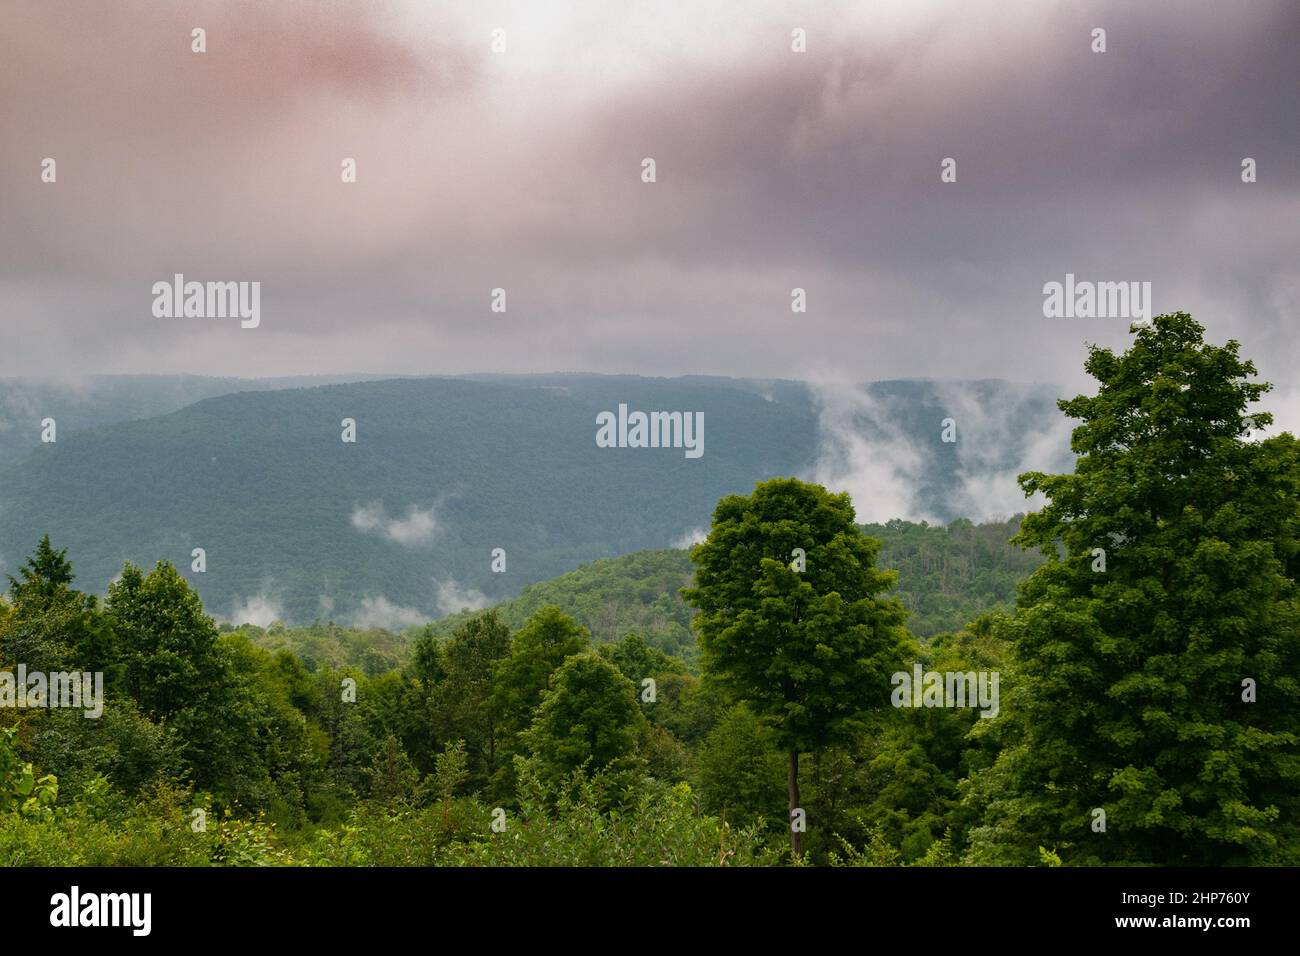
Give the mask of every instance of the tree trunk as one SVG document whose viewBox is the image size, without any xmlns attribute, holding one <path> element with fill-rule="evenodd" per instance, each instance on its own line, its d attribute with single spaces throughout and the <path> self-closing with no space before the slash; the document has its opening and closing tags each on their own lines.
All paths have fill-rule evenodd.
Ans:
<svg viewBox="0 0 1300 956">
<path fill-rule="evenodd" d="M 788 786 L 790 815 L 789 824 L 791 828 L 791 846 L 793 857 L 798 858 L 801 854 L 801 843 L 802 833 L 794 829 L 794 811 L 800 807 L 799 775 L 799 753 L 798 749 L 792 749 L 789 753 Z"/>
</svg>

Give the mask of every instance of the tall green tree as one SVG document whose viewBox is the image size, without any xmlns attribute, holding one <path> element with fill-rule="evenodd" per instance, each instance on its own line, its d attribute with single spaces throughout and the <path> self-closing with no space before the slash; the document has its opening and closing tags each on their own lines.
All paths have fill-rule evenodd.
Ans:
<svg viewBox="0 0 1300 956">
<path fill-rule="evenodd" d="M 611 663 L 597 654 L 585 653 L 568 658 L 555 673 L 551 686 L 538 709 L 535 721 L 527 734 L 528 743 L 551 779 L 561 779 L 584 765 L 590 774 L 636 752 L 646 722 L 637 704 L 637 687 Z"/>
<path fill-rule="evenodd" d="M 1300 841 L 1300 615 L 1296 579 L 1300 556 L 1300 448 L 1290 433 L 1261 439 L 1273 418 L 1252 408 L 1269 386 L 1250 381 L 1257 369 L 1239 357 L 1239 343 L 1206 344 L 1202 325 L 1177 312 L 1142 327 L 1124 354 L 1093 346 L 1084 367 L 1099 382 L 1097 394 L 1059 402 L 1064 413 L 1079 420 L 1071 445 L 1079 457 L 1073 474 L 1028 473 L 1019 478 L 1025 493 L 1042 493 L 1048 504 L 1024 520 L 1018 542 L 1041 548 L 1049 560 L 1022 585 L 1017 614 L 1010 625 L 1019 685 L 1008 698 L 1007 747 L 971 796 L 986 807 L 971 850 L 977 862 L 1031 862 L 1040 844 L 1055 849 L 1066 863 L 1244 864 L 1296 859 Z"/>
<path fill-rule="evenodd" d="M 265 769 L 255 757 L 255 743 L 260 706 L 218 642 L 217 626 L 205 613 L 198 595 L 170 563 L 161 560 L 147 575 L 132 563 L 125 564 L 119 580 L 111 584 L 106 608 L 122 649 L 124 686 L 147 716 L 176 730 L 194 781 L 199 787 L 247 798 L 264 786 Z"/>
<path fill-rule="evenodd" d="M 478 784 L 489 778 L 497 767 L 500 731 L 497 701 L 494 697 L 493 676 L 496 667 L 510 652 L 510 629 L 493 609 L 469 617 L 455 629 L 443 648 L 443 676 L 434 687 L 431 702 L 438 738 L 445 742 L 462 741 L 470 780 Z"/>
<path fill-rule="evenodd" d="M 905 613 L 899 602 L 882 596 L 894 583 L 894 574 L 874 567 L 880 544 L 859 531 L 849 496 L 794 479 L 779 478 L 758 484 L 750 497 L 730 495 L 717 504 L 709 537 L 690 552 L 696 566 L 695 585 L 682 593 L 700 612 L 695 619 L 704 673 L 769 724 L 788 759 L 787 788 L 791 816 L 800 807 L 799 755 L 851 737 L 870 710 L 890 706 L 890 675 L 903 666 L 910 641 L 903 627 Z M 791 852 L 801 854 L 801 833 L 791 827 Z"/>
<path fill-rule="evenodd" d="M 11 588 L 11 596 L 15 602 L 41 597 L 48 599 L 54 596 L 62 589 L 69 588 L 74 578 L 70 562 L 66 558 L 67 549 L 54 549 L 48 535 L 43 536 L 34 553 L 29 556 L 19 572 L 19 578 L 7 575 Z"/>
<path fill-rule="evenodd" d="M 549 686 L 552 675 L 566 659 L 587 649 L 589 642 L 587 631 L 553 604 L 537 611 L 513 637 L 509 656 L 500 661 L 496 668 L 494 692 L 496 705 L 504 730 L 509 734 L 520 734 L 531 725 L 535 710 Z"/>
<path fill-rule="evenodd" d="M 29 669 L 51 671 L 72 668 L 105 672 L 107 686 L 113 686 L 116 679 L 116 645 L 112 628 L 99 607 L 98 598 L 73 589 L 74 574 L 65 549 L 54 549 L 47 534 L 43 537 L 34 553 L 28 557 L 17 578 L 9 576 L 12 605 L 8 613 L 0 616 L 0 662 L 23 662 Z"/>
<path fill-rule="evenodd" d="M 126 562 L 119 579 L 109 586 L 108 612 L 125 647 L 125 678 L 128 691 L 151 717 L 165 719 L 188 707 L 221 677 L 224 664 L 218 650 L 216 625 L 205 613 L 198 595 L 169 562 L 161 561 L 147 576 L 139 567 Z"/>
</svg>

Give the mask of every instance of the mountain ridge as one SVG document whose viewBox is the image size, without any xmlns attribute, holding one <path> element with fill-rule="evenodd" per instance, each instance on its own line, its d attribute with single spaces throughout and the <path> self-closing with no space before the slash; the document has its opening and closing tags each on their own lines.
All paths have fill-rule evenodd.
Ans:
<svg viewBox="0 0 1300 956">
<path fill-rule="evenodd" d="M 939 384 L 900 380 L 862 385 L 840 409 L 841 396 L 798 381 L 578 374 L 401 377 L 211 395 L 164 414 L 58 433 L 58 441 L 0 465 L 0 573 L 11 572 L 44 532 L 77 555 L 82 585 L 101 589 L 127 560 L 148 564 L 165 555 L 192 581 L 213 613 L 233 620 L 302 622 L 331 617 L 361 626 L 398 626 L 496 602 L 593 560 L 664 547 L 702 532 L 718 499 L 778 474 L 837 478 L 838 443 L 856 442 L 881 461 L 907 436 L 912 472 L 884 478 L 913 483 L 912 493 L 941 519 L 960 517 L 964 466 L 956 446 L 941 442 L 938 424 L 956 391 L 970 408 L 1014 406 L 1023 421 L 997 424 L 1006 434 L 1032 436 L 1057 417 L 1050 389 L 991 382 Z M 687 461 L 678 449 L 598 449 L 595 415 L 624 401 L 632 408 L 702 411 L 707 422 L 704 457 Z M 994 444 L 981 453 L 1002 472 L 1020 465 L 1020 450 Z M 868 483 L 860 512 L 892 507 L 887 495 L 875 502 Z M 341 441 L 344 418 L 357 422 L 356 444 Z M 191 571 L 192 550 L 206 551 L 207 571 Z M 505 549 L 506 572 L 491 570 L 495 548 Z"/>
</svg>

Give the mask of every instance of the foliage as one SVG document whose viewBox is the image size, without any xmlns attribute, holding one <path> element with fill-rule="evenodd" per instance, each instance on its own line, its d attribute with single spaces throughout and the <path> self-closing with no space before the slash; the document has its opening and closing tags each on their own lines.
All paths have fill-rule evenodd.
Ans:
<svg viewBox="0 0 1300 956">
<path fill-rule="evenodd" d="M 1300 863 L 1300 602 L 1300 454 L 1291 435 L 1263 438 L 1269 417 L 1251 406 L 1266 393 L 1234 345 L 1206 346 L 1199 326 L 1182 314 L 1159 317 L 1122 356 L 1094 348 L 1087 364 L 1101 389 L 1060 405 L 1079 421 L 1074 473 L 1022 475 L 1022 487 L 1047 499 L 1041 511 L 1000 524 L 855 523 L 848 497 L 786 478 L 720 500 L 708 539 L 692 553 L 664 549 L 593 562 L 497 606 L 398 633 L 332 624 L 217 627 L 192 584 L 166 559 L 147 572 L 128 561 L 103 600 L 79 590 L 67 550 L 43 536 L 0 598 L 0 676 L 16 668 L 102 672 L 106 697 L 101 717 L 58 707 L 0 706 L 0 865 L 806 865 L 883 866 Z M 1000 673 L 1001 713 L 987 721 L 974 708 L 890 708 L 890 673 L 916 662 L 929 671 Z M 371 535 L 343 592 L 380 594 L 385 548 Z M 625 512 L 603 492 L 583 498 L 590 540 Z M 562 548 L 534 564 L 512 544 L 511 572 L 573 560 Z M 149 425 L 185 445 L 193 413 Z M 52 493 L 50 529 L 76 527 L 74 509 Z M 555 407 L 542 390 L 515 382 L 532 415 Z M 785 851 L 791 805 L 805 811 L 809 831 Z M 310 548 L 300 571 L 318 585 L 331 563 Z M 486 393 L 467 382 L 432 389 L 458 399 Z M 410 387 L 377 382 L 370 399 L 398 399 Z M 250 550 L 234 548 L 209 573 L 228 574 Z M 307 397 L 322 420 L 331 419 L 324 388 Z M 776 404 L 798 402 L 798 390 L 775 385 Z M 75 454 L 83 436 L 42 456 Z M 737 392 L 733 413 L 763 399 Z M 649 523 L 634 534 L 669 540 Z M 924 403 L 899 414 L 933 418 Z M 467 439 L 448 459 L 479 447 Z M 242 398 L 261 410 L 279 402 Z"/>
<path fill-rule="evenodd" d="M 412 609 L 432 620 L 463 605 L 430 581 L 478 590 L 493 604 L 514 596 L 523 583 L 544 582 L 601 558 L 666 547 L 706 520 L 719 498 L 773 474 L 807 474 L 821 453 L 821 395 L 803 384 L 692 377 L 672 379 L 557 374 L 540 376 L 429 377 L 324 384 L 320 378 L 283 382 L 134 378 L 98 380 L 87 391 L 0 380 L 0 419 L 27 421 L 35 408 L 59 420 L 60 441 L 42 446 L 37 429 L 0 427 L 0 572 L 14 573 L 20 547 L 47 533 L 75 556 L 81 579 L 102 587 L 128 559 L 144 568 L 168 559 L 189 578 L 214 616 L 245 620 L 249 600 L 261 595 L 287 625 L 405 626 L 410 615 L 385 613 L 388 608 Z M 668 574 L 634 572 L 610 601 L 544 594 L 506 620 L 513 631 L 545 604 L 556 603 L 588 629 L 595 641 L 616 640 L 632 629 L 668 653 L 685 656 L 693 644 Z M 921 438 L 917 495 L 927 511 L 952 521 L 962 478 L 933 424 L 946 414 L 944 390 L 938 383 L 897 381 L 863 385 L 891 427 Z M 594 416 L 621 403 L 644 409 L 708 409 L 708 443 L 703 460 L 686 460 L 678 448 L 621 454 L 594 445 Z M 989 454 L 1000 469 L 1014 468 L 1023 446 L 1056 417 L 1049 389 L 985 382 L 964 385 L 982 407 L 1000 409 L 1017 424 Z M 352 525 L 352 516 L 375 505 L 393 520 L 434 509 L 440 536 L 419 550 Z M 508 553 L 508 574 L 493 574 L 482 542 L 499 543 Z M 340 443 L 339 422 L 348 416 L 360 423 L 358 446 Z M 194 547 L 208 551 L 206 572 L 189 571 Z M 878 422 L 858 424 L 868 441 L 880 435 Z"/>
<path fill-rule="evenodd" d="M 636 751 L 646 723 L 636 701 L 637 687 L 613 665 L 599 655 L 588 653 L 569 657 L 556 671 L 527 734 L 527 741 L 542 770 L 553 779 L 564 779 L 576 770 L 593 771 L 606 768 Z"/>
<path fill-rule="evenodd" d="M 978 862 L 1033 862 L 1040 845 L 1053 847 L 1064 863 L 1253 864 L 1296 860 L 1300 822 L 1300 605 L 1295 578 L 1300 564 L 1300 448 L 1290 434 L 1260 439 L 1272 416 L 1250 410 L 1268 388 L 1249 381 L 1256 368 L 1238 357 L 1238 344 L 1206 345 L 1202 327 L 1184 313 L 1156 317 L 1122 356 L 1094 346 L 1085 367 L 1099 382 L 1098 394 L 1060 402 L 1063 411 L 1081 421 L 1072 438 L 1079 464 L 1072 474 L 1027 473 L 1019 479 L 1026 493 L 1042 492 L 1049 503 L 1023 521 L 1019 542 L 1042 549 L 1049 559 L 1022 586 L 1017 614 L 1006 626 L 1021 680 L 1013 693 L 1007 744 L 985 781 L 972 781 L 968 801 L 985 809 L 970 854 Z M 1104 810 L 1105 830 L 1093 825 Z"/>
<path fill-rule="evenodd" d="M 37 778 L 31 763 L 21 761 L 14 749 L 12 742 L 16 732 L 13 728 L 2 728 L 0 732 L 0 814 L 14 814 L 25 817 L 36 816 L 54 802 L 57 796 L 57 781 L 51 774 Z"/>
<path fill-rule="evenodd" d="M 892 592 L 908 610 L 908 629 L 914 635 L 925 640 L 937 634 L 956 631 L 980 615 L 995 610 L 1013 610 L 1018 582 L 1042 563 L 1042 556 L 1009 543 L 1019 530 L 1020 516 L 1001 522 L 974 523 L 961 518 L 945 526 L 899 520 L 861 526 L 867 535 L 882 542 L 878 565 L 898 571 L 898 584 Z"/>
<path fill-rule="evenodd" d="M 759 483 L 751 497 L 730 496 L 719 502 L 708 539 L 692 550 L 697 583 L 683 594 L 700 612 L 695 621 L 705 674 L 736 699 L 745 701 L 774 731 L 777 744 L 789 754 L 789 810 L 799 810 L 798 762 L 801 751 L 815 751 L 852 736 L 870 710 L 884 706 L 889 698 L 889 675 L 901 665 L 908 646 L 902 605 L 881 596 L 894 584 L 895 574 L 875 569 L 879 544 L 859 532 L 848 494 L 833 495 L 821 487 L 788 478 Z M 792 829 L 792 850 L 797 857 L 801 846 L 798 832 Z"/>
</svg>

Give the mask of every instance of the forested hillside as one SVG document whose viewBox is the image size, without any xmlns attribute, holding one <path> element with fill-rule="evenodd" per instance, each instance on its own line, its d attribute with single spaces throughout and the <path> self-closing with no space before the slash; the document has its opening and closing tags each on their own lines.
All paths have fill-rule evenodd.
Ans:
<svg viewBox="0 0 1300 956">
<path fill-rule="evenodd" d="M 1267 392 L 1234 342 L 1212 346 L 1189 315 L 1159 316 L 1122 356 L 1094 347 L 1087 365 L 1099 392 L 1062 401 L 1081 459 L 1071 473 L 1024 472 L 1020 487 L 1046 500 L 1017 523 L 860 526 L 850 495 L 792 477 L 773 477 L 715 502 L 704 539 L 690 550 L 657 550 L 599 562 L 530 589 L 505 606 L 395 633 L 332 626 L 220 629 L 173 563 L 123 564 L 101 599 L 65 549 L 43 536 L 12 576 L 0 607 L 0 865 L 767 865 L 1267 865 L 1300 863 L 1300 691 L 1294 679 L 1300 668 L 1300 444 L 1256 408 Z"/>
<path fill-rule="evenodd" d="M 309 672 L 325 669 L 356 669 L 369 676 L 375 676 L 402 666 L 409 661 L 415 641 L 422 629 L 414 625 L 398 633 L 379 628 L 365 629 L 350 628 L 331 623 L 315 623 L 303 626 L 289 626 L 276 622 L 265 628 L 252 624 L 233 626 L 225 622 L 218 627 L 221 634 L 237 634 L 272 652 L 287 652 L 297 658 Z"/>
<path fill-rule="evenodd" d="M 106 674 L 103 719 L 87 720 L 77 710 L 0 710 L 0 864 L 239 865 L 278 863 L 424 865 L 777 863 L 783 858 L 783 767 L 770 732 L 749 710 L 700 680 L 698 668 L 648 646 L 635 632 L 602 644 L 555 606 L 541 606 L 513 628 L 492 611 L 461 617 L 449 633 L 409 632 L 410 648 L 384 634 L 326 628 L 217 631 L 184 580 L 166 563 L 147 573 L 128 564 L 103 603 L 78 591 L 66 556 L 42 542 L 0 606 L 0 664 L 9 669 L 17 657 L 33 668 L 87 667 Z M 943 835 L 943 815 L 957 805 L 954 770 L 965 757 L 960 731 L 976 714 L 945 714 L 933 754 L 920 753 L 909 719 L 898 724 L 898 738 L 860 737 L 872 760 L 906 760 L 940 787 L 922 801 L 878 790 L 894 773 L 848 776 L 850 752 L 833 752 L 806 785 L 807 805 L 824 823 L 804 849 L 822 862 L 943 863 L 955 852 Z M 1000 645 L 983 622 L 973 632 L 941 640 L 921 658 L 984 666 L 999 661 Z M 639 556 L 653 579 L 684 551 Z M 495 813 L 507 821 L 503 840 L 484 839 Z M 173 693 L 196 684 L 203 694 Z M 645 679 L 656 684 L 646 701 Z"/>
<path fill-rule="evenodd" d="M 882 525 L 862 525 L 863 531 L 881 542 L 880 566 L 900 571 L 895 593 L 909 612 L 908 627 L 917 636 L 925 639 L 944 631 L 956 631 L 983 613 L 1013 608 L 1016 584 L 1042 562 L 1041 554 L 1010 544 L 1019 527 L 1018 517 L 1007 521 L 979 524 L 960 519 L 945 527 L 897 520 Z M 495 606 L 502 619 L 515 628 L 544 605 L 556 605 L 584 626 L 598 642 L 614 641 L 629 633 L 638 633 L 651 645 L 689 661 L 696 659 L 695 641 L 690 629 L 691 612 L 678 592 L 691 581 L 691 564 L 687 550 L 669 549 L 598 560 L 557 578 L 530 585 L 518 596 Z M 446 634 L 471 615 L 466 611 L 434 623 L 435 633 Z"/>
<path fill-rule="evenodd" d="M 613 642 L 632 632 L 640 635 L 648 644 L 688 661 L 695 658 L 694 638 L 690 631 L 691 612 L 679 594 L 691 579 L 691 565 L 687 550 L 664 549 L 599 560 L 556 578 L 527 586 L 520 595 L 495 606 L 495 610 L 510 627 L 519 627 L 543 606 L 555 605 L 587 629 L 597 643 Z M 471 616 L 473 612 L 461 612 L 433 623 L 434 633 L 449 634 Z"/>
<path fill-rule="evenodd" d="M 1019 528 L 1018 516 L 1006 521 L 975 524 L 963 518 L 943 527 L 899 520 L 862 526 L 865 533 L 881 541 L 880 564 L 900 571 L 895 593 L 909 612 L 908 627 L 918 637 L 928 637 L 946 631 L 955 631 L 984 612 L 1013 608 L 1017 584 L 1042 563 L 1043 555 L 1011 543 Z"/>
<path fill-rule="evenodd" d="M 991 475 L 1010 476 L 1056 419 L 1053 390 L 997 383 L 881 382 L 840 394 L 795 383 L 703 378 L 656 379 L 628 376 L 552 375 L 394 380 L 225 394 L 155 417 L 83 429 L 85 416 L 60 421 L 56 440 L 0 466 L 0 573 L 13 573 L 25 548 L 46 532 L 71 550 L 86 581 L 108 581 L 127 559 L 148 564 L 162 556 L 174 563 L 218 617 L 263 625 L 331 620 L 352 626 L 396 629 L 468 608 L 488 606 L 595 559 L 672 546 L 706 527 L 715 501 L 771 475 L 810 475 L 821 466 L 865 496 L 876 492 L 872 470 L 859 480 L 852 472 L 860 456 L 906 458 L 907 472 L 881 472 L 879 480 L 910 488 L 917 508 L 948 520 L 966 516 L 972 487 L 984 487 Z M 597 448 L 595 416 L 622 403 L 633 409 L 703 412 L 704 456 L 688 460 L 682 450 Z M 941 421 L 956 414 L 966 443 L 941 440 Z M 27 435 L 39 435 L 38 403 L 23 411 Z M 122 418 L 162 398 L 154 394 L 116 412 Z M 356 443 L 343 442 L 343 419 L 356 421 Z M 205 571 L 191 570 L 195 548 L 205 549 Z M 494 548 L 504 551 L 504 571 L 494 568 Z M 997 434 L 997 442 L 981 440 L 981 426 Z M 1012 492 L 1006 514 L 1024 506 Z M 174 401 L 181 385 L 160 387 Z"/>
<path fill-rule="evenodd" d="M 207 398 L 239 392 L 297 388 L 376 378 L 371 375 L 341 376 L 308 376 L 252 379 L 187 375 L 97 375 L 68 380 L 48 380 L 21 378 L 0 378 L 0 463 L 22 456 L 41 446 L 41 422 L 48 417 L 54 419 L 59 429 L 71 432 L 166 414 Z"/>
</svg>

